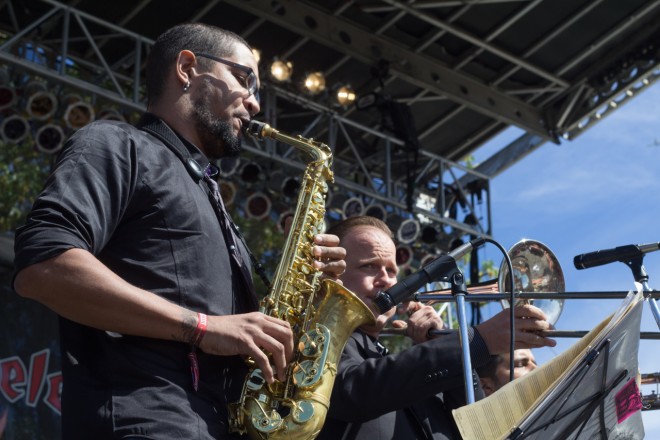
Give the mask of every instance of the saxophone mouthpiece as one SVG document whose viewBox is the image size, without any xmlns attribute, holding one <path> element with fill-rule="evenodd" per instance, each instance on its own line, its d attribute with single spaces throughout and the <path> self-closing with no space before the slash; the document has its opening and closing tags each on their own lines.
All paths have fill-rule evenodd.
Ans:
<svg viewBox="0 0 660 440">
<path fill-rule="evenodd" d="M 257 139 L 263 139 L 265 136 L 265 131 L 269 128 L 268 124 L 260 122 L 256 120 L 250 120 L 247 125 L 242 125 L 242 129 L 244 134 L 248 135 Z"/>
</svg>

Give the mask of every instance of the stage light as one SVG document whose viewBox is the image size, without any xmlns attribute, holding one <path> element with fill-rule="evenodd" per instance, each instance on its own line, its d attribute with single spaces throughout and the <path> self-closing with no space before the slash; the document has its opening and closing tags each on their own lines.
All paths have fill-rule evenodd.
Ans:
<svg viewBox="0 0 660 440">
<path fill-rule="evenodd" d="M 16 99 L 16 94 L 14 88 L 7 85 L 0 85 L 0 111 L 12 107 Z"/>
<path fill-rule="evenodd" d="M 419 267 L 421 268 L 437 258 L 438 258 L 438 255 L 430 254 L 426 254 L 425 256 L 420 259 Z"/>
<path fill-rule="evenodd" d="M 409 244 L 414 242 L 420 234 L 421 226 L 417 220 L 413 218 L 406 218 L 394 213 L 387 218 L 386 223 L 393 232 L 399 242 Z"/>
<path fill-rule="evenodd" d="M 387 217 L 387 212 L 384 206 L 376 203 L 371 203 L 365 210 L 365 215 L 369 216 L 374 217 L 383 221 L 385 221 Z"/>
<path fill-rule="evenodd" d="M 252 47 L 252 52 L 257 64 L 259 64 L 261 59 L 261 52 L 259 49 L 253 48 Z"/>
<path fill-rule="evenodd" d="M 316 71 L 318 72 L 313 72 L 307 75 L 304 81 L 304 87 L 306 91 L 312 95 L 316 95 L 320 93 L 325 90 L 326 82 L 324 75 L 320 72 Z"/>
<path fill-rule="evenodd" d="M 351 197 L 346 200 L 343 204 L 342 209 L 342 218 L 344 219 L 355 216 L 359 216 L 363 214 L 364 210 L 364 204 L 361 198 L 355 197 Z"/>
<path fill-rule="evenodd" d="M 275 59 L 272 63 L 270 67 L 270 73 L 275 80 L 282 82 L 288 81 L 291 78 L 293 70 L 293 66 L 291 62 Z"/>
<path fill-rule="evenodd" d="M 69 106 L 78 102 L 79 102 L 83 101 L 82 97 L 79 95 L 75 93 L 68 93 L 64 95 L 63 95 L 60 100 L 61 105 L 68 107 Z"/>
<path fill-rule="evenodd" d="M 436 246 L 440 251 L 446 253 L 450 252 L 455 249 L 464 244 L 463 240 L 460 237 L 448 235 L 440 239 Z"/>
<path fill-rule="evenodd" d="M 30 127 L 26 119 L 17 115 L 12 115 L 6 118 L 5 118 L 0 127 L 0 133 L 4 142 L 16 144 L 22 141 L 29 133 Z"/>
<path fill-rule="evenodd" d="M 261 166 L 255 162 L 246 162 L 241 168 L 240 173 L 240 177 L 243 182 L 249 184 L 253 184 L 263 179 L 263 174 Z"/>
<path fill-rule="evenodd" d="M 23 86 L 22 91 L 23 89 L 22 95 L 28 97 L 34 95 L 35 93 L 48 90 L 47 84 L 43 80 L 39 79 L 34 79 L 29 81 Z"/>
<path fill-rule="evenodd" d="M 28 100 L 26 108 L 28 115 L 33 119 L 41 121 L 49 119 L 57 110 L 58 102 L 54 94 L 44 91 L 40 91 L 31 95 Z"/>
<path fill-rule="evenodd" d="M 416 240 L 419 235 L 420 231 L 420 225 L 418 221 L 412 218 L 404 220 L 397 230 L 396 235 L 399 241 L 403 243 L 412 243 Z"/>
<path fill-rule="evenodd" d="M 379 94 L 375 92 L 365 94 L 360 97 L 355 104 L 358 110 L 366 110 L 372 108 L 372 107 L 381 105 L 385 102 L 383 97 Z"/>
<path fill-rule="evenodd" d="M 292 199 L 297 197 L 299 192 L 300 184 L 297 178 L 289 175 L 283 171 L 279 170 L 272 172 L 269 181 L 270 185 L 269 186 L 272 193 L 282 195 L 287 198 Z"/>
<path fill-rule="evenodd" d="M 414 255 L 413 251 L 411 247 L 407 245 L 397 245 L 395 252 L 395 257 L 397 266 L 402 267 L 408 266 L 412 260 Z"/>
<path fill-rule="evenodd" d="M 293 211 L 286 211 L 281 213 L 278 219 L 277 223 L 277 227 L 280 232 L 285 232 L 286 223 L 290 218 L 292 221 L 295 214 Z"/>
<path fill-rule="evenodd" d="M 67 126 L 72 129 L 76 130 L 81 128 L 94 120 L 95 114 L 93 107 L 89 104 L 82 101 L 78 101 L 69 105 L 66 110 L 63 118 Z"/>
<path fill-rule="evenodd" d="M 440 231 L 436 227 L 432 225 L 427 225 L 422 228 L 421 232 L 421 236 L 420 238 L 422 242 L 429 244 L 435 243 L 439 238 Z"/>
<path fill-rule="evenodd" d="M 236 185 L 232 182 L 222 180 L 218 182 L 219 190 L 222 199 L 225 206 L 231 206 L 234 202 L 237 190 Z"/>
<path fill-rule="evenodd" d="M 247 197 L 246 203 L 246 213 L 249 218 L 260 220 L 265 219 L 270 214 L 271 208 L 271 202 L 269 197 L 265 193 L 261 192 L 256 192 Z"/>
<path fill-rule="evenodd" d="M 117 110 L 113 109 L 102 109 L 99 113 L 97 117 L 97 120 L 110 120 L 115 121 L 126 122 L 126 120 L 123 115 L 120 114 Z"/>
<path fill-rule="evenodd" d="M 239 170 L 241 161 L 239 157 L 235 156 L 227 156 L 229 157 L 224 157 L 218 161 L 217 165 L 219 170 L 219 176 L 225 179 L 230 178 Z"/>
<path fill-rule="evenodd" d="M 345 107 L 351 105 L 356 99 L 356 94 L 350 86 L 342 86 L 337 90 L 336 97 L 338 104 Z"/>
<path fill-rule="evenodd" d="M 64 143 L 65 137 L 64 133 L 61 127 L 54 124 L 46 124 L 39 128 L 35 136 L 35 143 L 38 150 L 47 154 L 53 154 L 61 150 Z"/>
</svg>

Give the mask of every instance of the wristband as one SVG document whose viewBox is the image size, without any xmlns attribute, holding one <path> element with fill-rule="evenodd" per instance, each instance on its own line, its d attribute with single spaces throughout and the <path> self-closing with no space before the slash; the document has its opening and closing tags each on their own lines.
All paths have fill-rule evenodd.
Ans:
<svg viewBox="0 0 660 440">
<path fill-rule="evenodd" d="M 192 341 L 191 342 L 193 346 L 199 346 L 206 332 L 207 328 L 207 323 L 208 319 L 206 314 L 198 312 L 198 320 L 197 325 L 193 333 Z"/>
</svg>

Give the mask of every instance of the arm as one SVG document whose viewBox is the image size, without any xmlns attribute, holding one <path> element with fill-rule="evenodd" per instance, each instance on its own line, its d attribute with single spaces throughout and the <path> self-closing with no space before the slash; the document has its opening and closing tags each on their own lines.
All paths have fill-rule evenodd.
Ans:
<svg viewBox="0 0 660 440">
<path fill-rule="evenodd" d="M 197 313 L 174 304 L 154 294 L 131 285 L 113 273 L 90 253 L 81 249 L 70 249 L 55 257 L 29 266 L 19 272 L 15 279 L 14 287 L 20 295 L 39 301 L 63 317 L 94 328 L 139 336 L 170 340 L 189 343 L 197 323 Z M 283 376 L 286 362 L 291 356 L 293 348 L 292 334 L 288 323 L 255 312 L 250 314 L 209 317 L 207 332 L 199 347 L 207 353 L 219 355 L 248 355 L 253 357 L 264 371 L 267 379 L 272 381 L 273 372 L 261 347 L 272 353 L 277 371 Z"/>
<path fill-rule="evenodd" d="M 464 390 L 462 362 L 462 353 L 457 333 L 440 337 L 411 347 L 399 353 L 381 358 L 373 358 L 365 359 L 361 345 L 361 334 L 355 333 L 349 340 L 343 352 L 332 394 L 329 417 L 350 422 L 362 422 L 396 410 L 404 408 L 438 393 L 456 388 Z M 488 352 L 479 354 L 479 347 L 471 347 L 473 358 L 488 357 Z M 484 342 L 474 336 L 472 340 L 478 345 Z"/>
</svg>

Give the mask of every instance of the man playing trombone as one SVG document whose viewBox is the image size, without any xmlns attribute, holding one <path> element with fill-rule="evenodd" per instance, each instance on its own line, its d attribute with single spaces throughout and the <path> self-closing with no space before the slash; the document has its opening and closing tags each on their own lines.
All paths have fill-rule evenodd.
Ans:
<svg viewBox="0 0 660 440">
<path fill-rule="evenodd" d="M 334 226 L 327 232 L 339 236 L 341 245 L 346 249 L 346 270 L 340 278 L 344 285 L 371 307 L 377 317 L 376 326 L 359 328 L 349 339 L 343 352 L 333 390 L 329 413 L 319 439 L 459 439 L 450 411 L 465 404 L 465 391 L 462 364 L 462 352 L 458 332 L 429 338 L 429 330 L 442 328 L 442 321 L 431 306 L 413 303 L 408 307 L 407 333 L 416 344 L 400 353 L 389 355 L 377 339 L 395 312 L 394 308 L 382 314 L 372 302 L 378 293 L 396 284 L 398 269 L 395 256 L 395 245 L 391 232 L 385 223 L 372 217 L 350 217 Z M 473 367 L 477 368 L 486 364 L 493 355 L 509 352 L 509 311 L 502 311 L 489 320 L 469 329 L 469 347 Z M 539 336 L 536 332 L 553 328 L 541 310 L 531 305 L 524 305 L 515 309 L 515 332 L 516 348 L 529 348 L 556 345 L 554 340 Z M 472 382 L 478 387 L 478 380 L 473 372 Z"/>
</svg>

